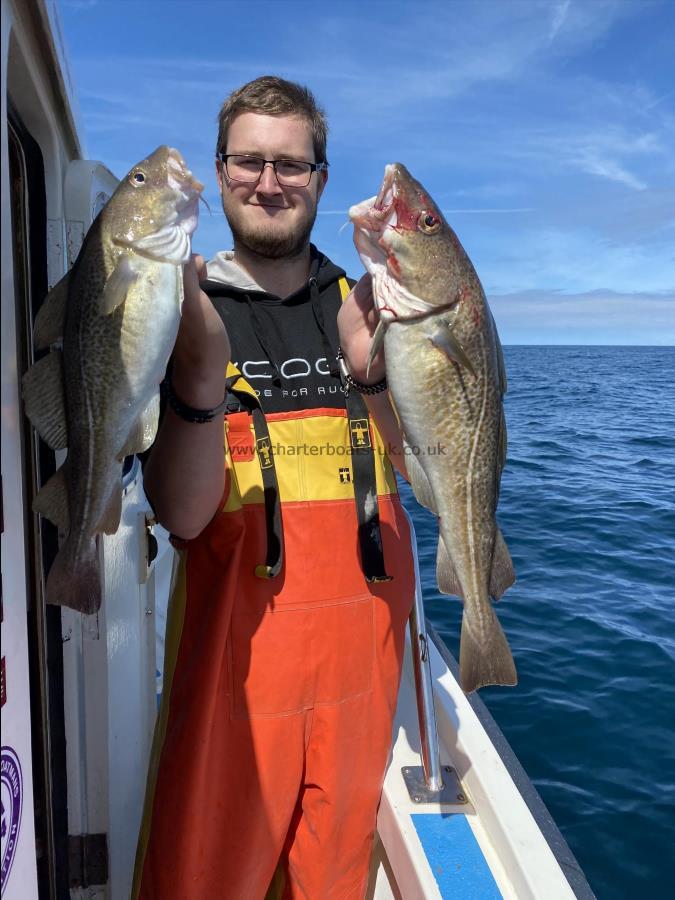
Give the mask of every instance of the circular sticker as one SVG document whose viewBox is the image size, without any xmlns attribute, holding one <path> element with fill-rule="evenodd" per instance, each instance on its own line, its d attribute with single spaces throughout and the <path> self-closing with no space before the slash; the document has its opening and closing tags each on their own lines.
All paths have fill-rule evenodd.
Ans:
<svg viewBox="0 0 675 900">
<path fill-rule="evenodd" d="M 2 746 L 1 751 L 1 854 L 2 861 L 1 876 L 1 893 L 4 894 L 18 843 L 22 809 L 23 790 L 21 766 L 15 751 L 10 746 Z"/>
</svg>

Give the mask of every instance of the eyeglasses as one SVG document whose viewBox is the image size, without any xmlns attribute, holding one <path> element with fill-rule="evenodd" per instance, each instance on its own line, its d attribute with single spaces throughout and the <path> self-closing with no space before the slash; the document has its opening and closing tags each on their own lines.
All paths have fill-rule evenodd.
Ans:
<svg viewBox="0 0 675 900">
<path fill-rule="evenodd" d="M 245 183 L 254 183 L 259 180 L 266 165 L 272 165 L 278 184 L 282 186 L 304 187 L 309 184 L 313 171 L 319 172 L 327 170 L 328 162 L 311 163 L 305 161 L 288 159 L 268 160 L 254 156 L 246 155 L 218 153 L 217 158 L 224 164 L 228 177 L 233 180 Z"/>
</svg>

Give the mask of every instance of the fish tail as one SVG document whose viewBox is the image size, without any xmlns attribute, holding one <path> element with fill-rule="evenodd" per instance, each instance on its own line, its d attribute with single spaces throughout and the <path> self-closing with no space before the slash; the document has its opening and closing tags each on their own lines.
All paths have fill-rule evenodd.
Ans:
<svg viewBox="0 0 675 900">
<path fill-rule="evenodd" d="M 65 606 L 82 613 L 93 614 L 99 610 L 102 596 L 100 563 L 95 539 L 91 537 L 84 545 L 78 548 L 75 541 L 69 537 L 57 553 L 48 575 L 46 589 L 46 601 L 50 604 Z"/>
<path fill-rule="evenodd" d="M 460 680 L 462 688 L 467 694 L 487 685 L 516 685 L 517 675 L 511 651 L 503 630 L 489 602 L 487 606 L 487 621 L 478 622 L 476 614 L 472 615 L 465 604 L 462 622 L 460 649 Z"/>
</svg>

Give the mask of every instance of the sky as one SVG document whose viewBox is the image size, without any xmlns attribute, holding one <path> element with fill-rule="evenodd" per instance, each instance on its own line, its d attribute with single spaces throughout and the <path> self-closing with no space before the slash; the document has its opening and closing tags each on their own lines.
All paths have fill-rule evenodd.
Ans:
<svg viewBox="0 0 675 900">
<path fill-rule="evenodd" d="M 314 0 L 191 0 L 60 0 L 58 6 L 89 157 L 103 161 L 119 178 L 161 143 L 177 147 L 205 186 L 211 214 L 203 207 L 193 248 L 207 257 L 232 244 L 214 181 L 214 160 L 217 110 L 229 92 L 261 74 L 275 74 L 309 85 L 328 115 L 330 173 L 312 240 L 354 278 L 364 273 L 346 224 L 348 207 L 378 192 L 386 163 L 402 161 L 437 202 L 471 258 L 483 284 L 504 344 L 675 344 L 675 2 L 671 0 L 407 0 L 335 0 L 321 5 Z"/>
</svg>

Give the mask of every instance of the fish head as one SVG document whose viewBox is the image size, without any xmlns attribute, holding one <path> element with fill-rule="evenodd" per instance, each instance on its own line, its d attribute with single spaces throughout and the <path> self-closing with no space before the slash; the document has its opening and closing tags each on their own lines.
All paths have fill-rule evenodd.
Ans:
<svg viewBox="0 0 675 900">
<path fill-rule="evenodd" d="M 198 224 L 198 204 L 204 185 L 194 177 L 178 150 L 162 145 L 146 158 L 135 165 L 121 181 L 102 213 L 102 228 L 114 245 L 127 248 L 161 261 L 177 264 L 187 262 L 190 254 L 190 239 Z"/>
<path fill-rule="evenodd" d="M 383 182 L 378 195 L 352 207 L 348 213 L 355 227 L 354 241 L 367 271 L 373 276 L 374 294 L 381 318 L 388 320 L 414 318 L 451 306 L 461 284 L 465 282 L 468 268 L 473 271 L 470 261 L 437 205 L 423 187 L 400 162 L 386 166 Z"/>
</svg>

